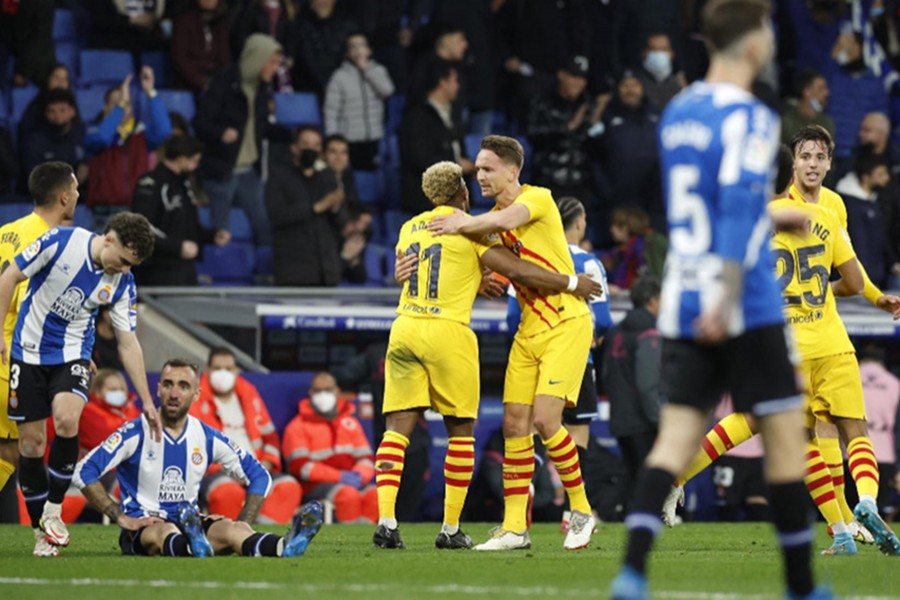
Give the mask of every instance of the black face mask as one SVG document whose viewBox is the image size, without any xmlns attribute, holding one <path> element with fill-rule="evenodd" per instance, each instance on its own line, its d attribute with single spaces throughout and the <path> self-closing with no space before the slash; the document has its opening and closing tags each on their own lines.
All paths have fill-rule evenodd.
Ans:
<svg viewBox="0 0 900 600">
<path fill-rule="evenodd" d="M 300 152 L 299 159 L 299 164 L 301 168 L 305 170 L 314 167 L 319 155 L 315 150 L 309 149 L 304 149 Z"/>
</svg>

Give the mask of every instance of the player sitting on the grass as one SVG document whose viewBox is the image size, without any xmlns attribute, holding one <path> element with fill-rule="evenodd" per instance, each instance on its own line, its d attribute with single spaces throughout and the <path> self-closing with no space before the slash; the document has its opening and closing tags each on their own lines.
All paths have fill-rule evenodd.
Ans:
<svg viewBox="0 0 900 600">
<path fill-rule="evenodd" d="M 316 501 L 301 507 L 287 536 L 255 532 L 249 524 L 255 520 L 271 487 L 271 476 L 257 460 L 221 433 L 187 414 L 199 393 L 197 366 L 183 360 L 173 359 L 163 365 L 157 392 L 164 431 L 161 443 L 152 439 L 148 423 L 140 418 L 127 422 L 84 458 L 76 467 L 74 481 L 91 504 L 121 527 L 119 542 L 123 554 L 208 557 L 216 554 L 239 553 L 246 556 L 300 556 L 322 525 L 322 506 Z M 200 515 L 196 509 L 201 478 L 211 463 L 220 464 L 227 473 L 248 487 L 243 507 L 236 521 L 217 515 Z M 121 508 L 109 495 L 99 479 L 115 467 L 123 499 Z"/>
</svg>

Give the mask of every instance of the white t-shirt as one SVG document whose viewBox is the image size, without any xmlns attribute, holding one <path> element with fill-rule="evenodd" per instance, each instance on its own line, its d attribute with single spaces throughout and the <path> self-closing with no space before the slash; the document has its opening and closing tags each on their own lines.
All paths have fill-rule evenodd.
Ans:
<svg viewBox="0 0 900 600">
<path fill-rule="evenodd" d="M 255 452 L 250 439 L 247 433 L 245 416 L 241 405 L 236 395 L 232 392 L 230 399 L 223 402 L 218 397 L 214 397 L 218 415 L 223 425 L 223 433 L 241 448 L 255 457 Z"/>
</svg>

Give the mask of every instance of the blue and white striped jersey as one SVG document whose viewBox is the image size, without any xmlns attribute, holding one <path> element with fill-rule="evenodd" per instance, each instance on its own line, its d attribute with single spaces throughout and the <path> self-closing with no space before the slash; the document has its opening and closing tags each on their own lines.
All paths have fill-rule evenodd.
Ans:
<svg viewBox="0 0 900 600">
<path fill-rule="evenodd" d="M 595 337 L 603 336 L 612 325 L 607 276 L 602 263 L 592 254 L 573 244 L 569 244 L 569 250 L 572 257 L 576 274 L 587 273 L 591 275 L 594 280 L 601 283 L 603 291 L 602 297 L 589 299 L 589 304 L 592 310 Z M 514 336 L 518 328 L 521 317 L 521 308 L 516 298 L 514 286 L 510 285 L 508 289 L 508 309 L 506 318 L 509 337 Z M 593 353 L 588 353 L 588 364 L 593 364 Z"/>
<path fill-rule="evenodd" d="M 723 293 L 722 271 L 724 260 L 736 261 L 744 267 L 743 299 L 729 322 L 728 334 L 733 337 L 749 329 L 783 323 L 782 304 L 773 274 L 773 264 L 769 249 L 770 222 L 765 208 L 771 192 L 775 157 L 779 141 L 779 122 L 775 113 L 746 91 L 733 84 L 697 82 L 675 97 L 667 107 L 660 123 L 659 140 L 667 213 L 669 240 L 658 327 L 663 336 L 671 338 L 693 338 L 693 322 L 704 308 L 715 303 Z"/>
<path fill-rule="evenodd" d="M 57 365 L 80 359 L 90 360 L 94 341 L 94 322 L 98 307 L 109 304 L 113 327 L 125 331 L 134 331 L 137 318 L 137 294 L 132 273 L 109 275 L 93 262 L 90 255 L 90 244 L 95 234 L 83 228 L 53 228 L 16 256 L 16 264 L 29 279 L 28 288 L 20 309 L 13 337 L 11 357 L 28 364 L 43 365 Z"/>
<path fill-rule="evenodd" d="M 224 471 L 247 487 L 247 494 L 269 495 L 272 481 L 270 475 L 256 459 L 222 434 L 194 417 L 188 416 L 184 431 L 178 439 L 174 439 L 164 430 L 162 442 L 153 441 L 146 419 L 138 418 L 126 423 L 111 434 L 102 444 L 95 448 L 78 463 L 72 481 L 80 489 L 97 481 L 106 473 L 115 468 L 122 499 L 122 510 L 130 517 L 157 516 L 163 519 L 175 520 L 179 503 L 187 502 L 197 504 L 201 481 L 210 465 L 214 463 L 222 465 Z"/>
</svg>

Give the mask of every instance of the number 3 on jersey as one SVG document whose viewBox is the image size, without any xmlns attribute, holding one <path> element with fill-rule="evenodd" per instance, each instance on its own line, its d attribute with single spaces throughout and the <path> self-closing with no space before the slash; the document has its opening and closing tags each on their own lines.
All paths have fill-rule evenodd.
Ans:
<svg viewBox="0 0 900 600">
<path fill-rule="evenodd" d="M 429 246 L 421 253 L 417 268 L 421 269 L 426 261 L 430 264 L 427 273 L 427 298 L 433 300 L 438 298 L 439 273 L 441 264 L 442 245 L 436 243 Z M 417 298 L 419 293 L 419 273 L 418 272 L 408 280 L 408 296 L 412 298 Z M 420 244 L 418 242 L 411 244 L 406 251 L 406 255 L 419 255 L 421 248 Z"/>
</svg>

